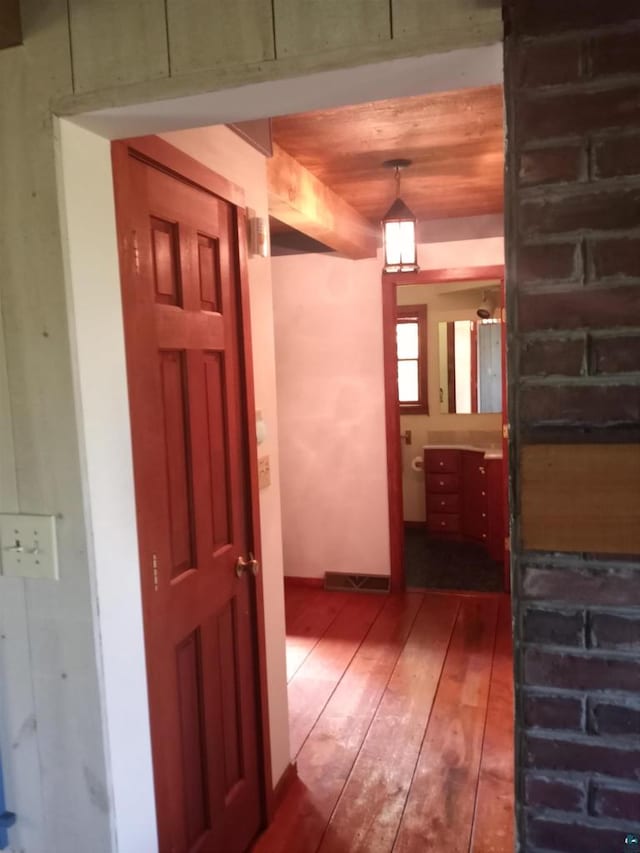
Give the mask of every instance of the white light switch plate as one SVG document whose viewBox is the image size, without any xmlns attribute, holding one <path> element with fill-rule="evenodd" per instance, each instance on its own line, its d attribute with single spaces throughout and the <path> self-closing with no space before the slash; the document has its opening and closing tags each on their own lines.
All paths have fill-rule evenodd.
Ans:
<svg viewBox="0 0 640 853">
<path fill-rule="evenodd" d="M 59 580 L 55 517 L 39 515 L 17 515 L 1 514 L 0 519 L 0 560 L 2 572 L 5 576 L 37 578 Z"/>
</svg>

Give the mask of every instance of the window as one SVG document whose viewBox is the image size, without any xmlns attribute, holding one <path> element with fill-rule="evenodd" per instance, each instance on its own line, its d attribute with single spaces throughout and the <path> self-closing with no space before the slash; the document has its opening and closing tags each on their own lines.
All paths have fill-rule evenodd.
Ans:
<svg viewBox="0 0 640 853">
<path fill-rule="evenodd" d="M 426 330 L 427 314 L 426 304 L 415 306 L 398 306 L 396 318 L 398 396 L 401 413 L 428 414 L 427 375 L 427 334 Z"/>
</svg>

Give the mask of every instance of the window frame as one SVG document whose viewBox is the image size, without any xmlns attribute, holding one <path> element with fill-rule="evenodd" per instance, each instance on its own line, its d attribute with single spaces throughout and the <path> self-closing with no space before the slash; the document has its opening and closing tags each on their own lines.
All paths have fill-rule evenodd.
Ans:
<svg viewBox="0 0 640 853">
<path fill-rule="evenodd" d="M 427 310 L 426 303 L 417 305 L 400 305 L 396 306 L 395 330 L 400 323 L 417 322 L 418 326 L 418 359 L 398 359 L 396 342 L 396 399 L 398 403 L 400 414 L 429 414 L 428 393 L 428 365 Z M 418 402 L 399 402 L 399 389 L 397 385 L 398 361 L 414 361 L 418 362 Z"/>
</svg>

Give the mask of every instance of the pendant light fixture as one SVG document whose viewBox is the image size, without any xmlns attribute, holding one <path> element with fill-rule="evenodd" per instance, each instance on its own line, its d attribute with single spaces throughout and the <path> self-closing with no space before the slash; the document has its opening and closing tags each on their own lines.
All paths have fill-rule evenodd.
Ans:
<svg viewBox="0 0 640 853">
<path fill-rule="evenodd" d="M 416 254 L 416 240 L 415 236 L 416 220 L 415 216 L 400 197 L 400 186 L 401 170 L 410 166 L 412 161 L 405 159 L 394 159 L 383 162 L 383 166 L 394 170 L 396 186 L 396 199 L 382 219 L 384 255 L 384 272 L 388 273 L 409 272 L 416 272 L 418 268 Z"/>
</svg>

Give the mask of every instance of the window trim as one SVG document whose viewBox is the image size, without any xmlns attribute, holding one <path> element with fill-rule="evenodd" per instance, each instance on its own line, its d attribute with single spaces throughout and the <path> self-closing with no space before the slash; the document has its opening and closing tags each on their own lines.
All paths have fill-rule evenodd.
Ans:
<svg viewBox="0 0 640 853">
<path fill-rule="evenodd" d="M 417 402 L 404 403 L 399 401 L 399 393 L 396 380 L 396 397 L 401 415 L 408 414 L 429 414 L 428 395 L 428 368 L 427 307 L 425 303 L 417 305 L 397 305 L 396 310 L 395 326 L 403 322 L 418 322 L 418 383 L 419 397 Z M 398 360 L 396 348 L 396 378 Z"/>
</svg>

